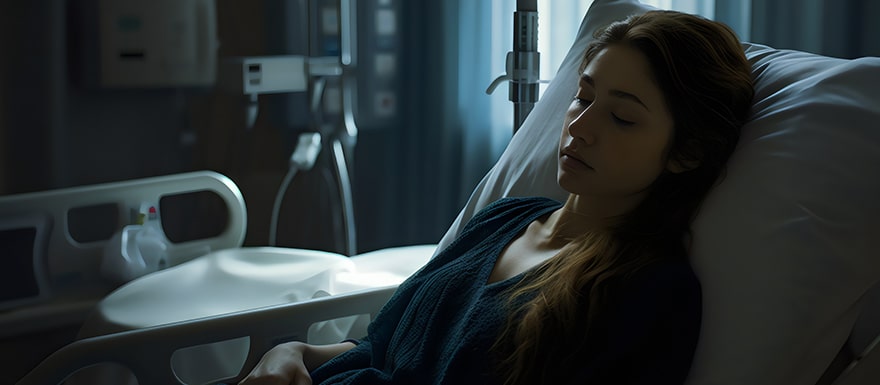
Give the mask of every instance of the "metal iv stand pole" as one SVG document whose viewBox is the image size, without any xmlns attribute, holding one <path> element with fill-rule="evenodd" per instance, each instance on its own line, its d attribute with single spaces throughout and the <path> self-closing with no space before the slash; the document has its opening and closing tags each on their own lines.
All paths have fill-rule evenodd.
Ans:
<svg viewBox="0 0 880 385">
<path fill-rule="evenodd" d="M 357 254 L 356 241 L 356 230 L 354 214 L 352 186 L 340 136 L 345 134 L 353 147 L 356 142 L 358 131 L 356 126 L 353 112 L 356 95 L 355 83 L 354 79 L 348 79 L 351 75 L 344 69 L 354 70 L 356 63 L 356 53 L 355 36 L 357 29 L 355 14 L 356 10 L 356 0 L 340 0 L 340 31 L 341 43 L 340 60 L 343 70 L 341 76 L 342 98 L 342 114 L 341 129 L 334 135 L 332 143 L 340 197 L 342 206 L 347 255 L 351 256 Z"/>
<path fill-rule="evenodd" d="M 353 192 L 349 169 L 344 150 L 346 145 L 353 147 L 356 142 L 358 131 L 355 122 L 353 109 L 356 96 L 355 81 L 351 77 L 356 65 L 356 54 L 355 35 L 356 31 L 355 0 L 339 0 L 340 52 L 338 57 L 330 57 L 310 60 L 309 75 L 314 77 L 311 106 L 313 115 L 318 123 L 317 129 L 324 135 L 330 146 L 332 161 L 336 178 L 342 213 L 344 244 L 342 248 L 348 257 L 357 254 L 356 239 L 356 229 L 353 202 Z M 321 118 L 323 101 L 328 79 L 332 78 L 338 79 L 341 100 L 336 101 L 341 107 L 338 123 L 335 118 L 332 129 L 325 130 Z"/>
<path fill-rule="evenodd" d="M 327 62 L 310 67 L 310 74 L 315 77 L 311 84 L 311 93 L 310 108 L 317 131 L 323 138 L 320 142 L 329 141 L 334 172 L 336 178 L 342 213 L 344 239 L 345 243 L 342 248 L 348 257 L 357 254 L 352 186 L 348 169 L 348 163 L 345 156 L 343 138 L 347 139 L 348 144 L 353 146 L 356 140 L 357 133 L 352 110 L 352 104 L 354 91 L 345 78 L 344 71 L 335 63 Z M 328 81 L 332 77 L 340 77 L 342 116 L 340 126 L 325 130 L 322 117 L 322 106 Z"/>
<path fill-rule="evenodd" d="M 540 55 L 537 48 L 538 27 L 537 0 L 517 0 L 517 10 L 514 14 L 513 51 L 508 52 L 506 60 L 506 73 L 495 79 L 486 90 L 487 94 L 491 94 L 502 81 L 509 80 L 509 100 L 514 103 L 514 133 L 517 131 L 532 110 L 539 97 Z"/>
</svg>

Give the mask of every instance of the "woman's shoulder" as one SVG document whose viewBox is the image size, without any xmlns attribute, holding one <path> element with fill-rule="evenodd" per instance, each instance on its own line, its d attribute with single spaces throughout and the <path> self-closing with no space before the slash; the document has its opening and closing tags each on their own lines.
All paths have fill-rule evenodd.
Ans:
<svg viewBox="0 0 880 385">
<path fill-rule="evenodd" d="M 537 197 L 507 197 L 492 202 L 475 214 L 466 224 L 459 235 L 438 257 L 442 254 L 446 254 L 451 250 L 456 256 L 467 250 L 491 236 L 499 237 L 514 236 L 512 232 L 535 219 L 560 207 L 561 203 L 552 199 Z"/>
<path fill-rule="evenodd" d="M 561 206 L 561 203 L 553 199 L 542 197 L 503 197 L 491 203 L 481 210 L 474 216 L 473 220 L 478 221 L 503 215 L 516 215 L 531 212 L 537 210 L 546 210 L 550 208 L 557 208 Z"/>
<path fill-rule="evenodd" d="M 520 219 L 525 220 L 532 217 L 539 216 L 556 208 L 561 207 L 561 203 L 552 199 L 539 197 L 506 197 L 497 200 L 489 204 L 474 215 L 463 228 L 461 236 L 471 231 L 489 228 L 499 228 L 502 226 L 516 222 Z"/>
<path fill-rule="evenodd" d="M 489 210 L 507 207 L 523 207 L 536 205 L 540 206 L 547 205 L 560 205 L 560 202 L 549 198 L 536 196 L 529 196 L 527 197 L 503 197 L 498 199 L 486 206 L 485 210 Z"/>
</svg>

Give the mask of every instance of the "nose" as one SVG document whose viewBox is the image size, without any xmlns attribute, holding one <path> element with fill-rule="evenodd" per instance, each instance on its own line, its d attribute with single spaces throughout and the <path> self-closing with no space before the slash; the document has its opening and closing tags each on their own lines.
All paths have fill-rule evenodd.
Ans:
<svg viewBox="0 0 880 385">
<path fill-rule="evenodd" d="M 597 139 L 594 125 L 596 120 L 589 118 L 592 114 L 592 105 L 584 109 L 568 123 L 568 132 L 571 137 L 583 140 L 586 144 L 591 145 L 595 144 Z"/>
</svg>

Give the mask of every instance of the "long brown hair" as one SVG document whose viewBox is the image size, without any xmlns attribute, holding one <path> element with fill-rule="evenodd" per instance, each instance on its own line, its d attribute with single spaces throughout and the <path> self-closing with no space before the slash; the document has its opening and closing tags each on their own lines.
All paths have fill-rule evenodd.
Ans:
<svg viewBox="0 0 880 385">
<path fill-rule="evenodd" d="M 532 271 L 509 291 L 509 311 L 507 321 L 493 348 L 493 353 L 500 359 L 496 368 L 506 384 L 530 384 L 551 382 L 578 361 L 577 352 L 582 351 L 591 326 L 602 314 L 608 296 L 637 270 L 662 259 L 687 257 L 690 224 L 702 200 L 722 174 L 726 163 L 737 143 L 741 127 L 747 118 L 753 94 L 750 65 L 734 32 L 726 25 L 697 16 L 669 11 L 653 11 L 615 23 L 599 31 L 585 52 L 581 73 L 597 54 L 610 45 L 623 45 L 637 49 L 646 57 L 653 70 L 653 77 L 662 91 L 674 121 L 674 131 L 668 152 L 669 159 L 696 166 L 681 173 L 663 172 L 653 183 L 645 199 L 610 228 L 586 233 L 577 239 L 573 239 L 557 254 Z"/>
</svg>

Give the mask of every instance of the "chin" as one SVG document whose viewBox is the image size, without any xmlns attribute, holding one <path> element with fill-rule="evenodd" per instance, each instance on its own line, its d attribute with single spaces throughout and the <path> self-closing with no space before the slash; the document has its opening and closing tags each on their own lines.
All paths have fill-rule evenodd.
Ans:
<svg viewBox="0 0 880 385">
<path fill-rule="evenodd" d="M 578 179 L 575 175 L 567 174 L 560 170 L 559 170 L 557 174 L 557 183 L 562 189 L 571 194 L 581 194 L 584 186 L 578 186 L 584 182 Z"/>
</svg>

